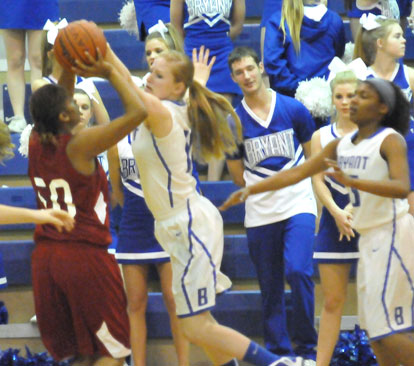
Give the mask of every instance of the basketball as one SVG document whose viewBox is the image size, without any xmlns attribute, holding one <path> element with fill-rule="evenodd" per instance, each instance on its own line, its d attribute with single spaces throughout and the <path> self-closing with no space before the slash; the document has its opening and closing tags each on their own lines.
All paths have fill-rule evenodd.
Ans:
<svg viewBox="0 0 414 366">
<path fill-rule="evenodd" d="M 88 51 L 91 56 L 96 59 L 97 57 L 97 53 L 96 49 L 98 48 L 103 56 L 105 56 L 106 50 L 106 39 L 102 30 L 94 22 L 83 20 L 73 22 L 69 23 L 67 27 L 60 29 L 54 44 L 54 53 L 57 60 L 65 69 L 70 70 L 72 66 L 76 66 L 75 61 L 76 60 L 89 64 L 85 56 L 85 51 Z"/>
</svg>

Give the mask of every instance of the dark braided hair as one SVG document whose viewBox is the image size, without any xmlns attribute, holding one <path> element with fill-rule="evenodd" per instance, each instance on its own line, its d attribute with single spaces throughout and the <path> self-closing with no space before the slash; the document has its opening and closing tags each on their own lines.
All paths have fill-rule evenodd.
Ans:
<svg viewBox="0 0 414 366">
<path fill-rule="evenodd" d="M 35 92 L 33 94 L 30 99 L 30 113 L 34 122 L 34 129 L 39 135 L 42 143 L 49 143 L 56 144 L 56 137 L 60 130 L 59 114 L 66 109 L 66 104 L 70 97 L 67 91 L 61 86 L 53 84 L 49 84 L 40 88 Z"/>
</svg>

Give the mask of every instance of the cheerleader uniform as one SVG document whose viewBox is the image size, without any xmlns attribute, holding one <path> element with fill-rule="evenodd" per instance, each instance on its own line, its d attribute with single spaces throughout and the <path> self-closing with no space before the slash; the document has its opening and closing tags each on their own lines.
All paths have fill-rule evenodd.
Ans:
<svg viewBox="0 0 414 366">
<path fill-rule="evenodd" d="M 2 0 L 0 3 L 0 29 L 13 29 L 36 30 L 42 30 L 47 20 L 55 21 L 59 19 L 59 11 L 58 0 Z"/>
<path fill-rule="evenodd" d="M 170 0 L 134 0 L 135 10 L 136 14 L 140 40 L 144 41 L 147 36 L 147 32 L 150 27 L 158 23 L 158 20 L 162 20 L 165 24 L 170 22 Z"/>
<path fill-rule="evenodd" d="M 382 11 L 381 7 L 380 2 L 375 3 L 370 6 L 365 8 L 356 6 L 356 1 L 353 1 L 351 10 L 347 12 L 349 18 L 360 18 L 363 14 L 372 13 L 375 15 L 381 15 Z M 411 12 L 411 0 L 397 0 L 398 5 L 400 13 L 400 18 L 403 18 L 409 16 Z"/>
<path fill-rule="evenodd" d="M 124 204 L 120 224 L 117 247 L 115 257 L 120 264 L 134 264 L 161 263 L 170 261 L 169 255 L 161 248 L 154 235 L 154 219 L 145 202 L 142 190 L 137 167 L 131 148 L 131 135 L 127 135 L 117 144 L 121 170 L 121 176 L 124 193 Z M 137 131 L 131 133 L 135 135 Z"/>
<path fill-rule="evenodd" d="M 184 48 L 187 55 L 191 58 L 193 48 L 199 49 L 203 45 L 210 50 L 210 57 L 216 56 L 216 60 L 211 71 L 210 77 L 207 83 L 207 87 L 216 93 L 241 94 L 240 90 L 236 83 L 231 79 L 231 73 L 227 61 L 229 55 L 233 49 L 233 44 L 229 36 L 229 32 L 231 23 L 231 14 L 232 0 L 218 0 L 192 1 L 186 0 L 185 12 L 187 21 L 184 24 L 185 37 L 184 42 Z"/>
<path fill-rule="evenodd" d="M 411 116 L 409 124 L 409 129 L 406 135 L 404 136 L 407 144 L 407 154 L 409 167 L 410 181 L 411 186 L 409 190 L 414 191 L 414 110 L 412 109 L 413 103 L 413 93 L 410 86 L 409 82 L 408 71 L 408 67 L 400 62 L 398 62 L 392 75 L 390 80 L 400 87 L 404 94 L 410 102 L 411 110 Z M 367 76 L 367 78 L 371 78 L 378 77 L 373 69 L 369 66 L 370 75 Z"/>
<path fill-rule="evenodd" d="M 264 339 L 266 348 L 275 354 L 288 355 L 296 355 L 308 358 L 314 357 L 317 336 L 314 326 L 314 285 L 312 281 L 313 266 L 312 261 L 314 242 L 316 207 L 310 178 L 293 185 L 282 189 L 249 196 L 245 204 L 245 223 L 250 257 L 255 266 L 261 290 L 264 324 Z M 264 120 L 255 114 L 244 100 L 235 108 L 243 127 L 243 147 L 231 159 L 243 159 L 245 186 L 250 186 L 280 171 L 289 169 L 305 161 L 302 145 L 310 140 L 315 128 L 313 120 L 307 109 L 297 100 L 277 93 L 271 90 L 272 100 L 268 117 Z M 291 340 L 288 334 L 284 295 L 286 278 L 292 290 L 292 305 L 295 319 L 292 325 Z M 291 341 L 296 347 L 292 349 Z"/>
<path fill-rule="evenodd" d="M 353 226 L 360 234 L 359 245 L 360 257 L 358 263 L 357 285 L 358 297 L 358 312 L 361 328 L 367 330 L 371 341 L 377 340 L 399 332 L 410 331 L 414 330 L 414 322 L 412 308 L 414 297 L 414 253 L 412 249 L 412 239 L 414 235 L 414 217 L 408 214 L 408 203 L 406 199 L 383 197 L 355 189 L 350 189 L 350 198 L 354 208 L 354 215 Z M 337 147 L 337 159 L 338 165 L 345 174 L 361 179 L 378 180 L 378 181 L 389 180 L 389 171 L 388 164 L 381 155 L 381 146 L 386 137 L 397 132 L 391 128 L 381 128 L 368 138 L 360 141 L 356 146 L 353 142 L 357 132 L 349 134 L 342 138 Z"/>
<path fill-rule="evenodd" d="M 319 227 L 319 232 L 315 239 L 315 244 L 314 259 L 319 263 L 352 263 L 356 261 L 359 256 L 357 245 L 357 235 L 349 241 L 345 238 L 339 241 L 339 232 L 335 220 L 326 207 L 323 207 Z M 336 204 L 342 209 L 349 203 L 348 189 L 336 181 L 332 178 L 325 176 L 325 183 L 331 193 Z M 339 137 L 336 127 L 336 123 L 320 128 L 320 140 L 322 148 L 332 141 Z"/>
</svg>

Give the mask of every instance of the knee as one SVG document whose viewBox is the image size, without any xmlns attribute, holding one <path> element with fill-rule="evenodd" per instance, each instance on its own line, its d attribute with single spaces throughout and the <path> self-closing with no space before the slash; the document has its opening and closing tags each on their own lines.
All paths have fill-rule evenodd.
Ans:
<svg viewBox="0 0 414 366">
<path fill-rule="evenodd" d="M 328 312 L 335 312 L 342 309 L 346 299 L 346 295 L 344 294 L 327 294 L 325 295 L 324 304 L 324 309 Z"/>
<path fill-rule="evenodd" d="M 148 299 L 148 293 L 146 292 L 141 292 L 143 293 L 128 294 L 128 297 L 127 295 L 128 300 L 127 309 L 129 314 L 144 313 L 145 313 Z"/>
<path fill-rule="evenodd" d="M 14 70 L 19 69 L 24 67 L 25 59 L 25 55 L 22 53 L 18 51 L 16 51 L 9 54 L 7 56 L 7 66 L 9 70 Z"/>
</svg>

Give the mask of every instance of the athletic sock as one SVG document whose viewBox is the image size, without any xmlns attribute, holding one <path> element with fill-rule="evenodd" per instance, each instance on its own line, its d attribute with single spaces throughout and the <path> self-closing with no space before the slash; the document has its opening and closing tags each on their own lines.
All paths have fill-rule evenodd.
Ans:
<svg viewBox="0 0 414 366">
<path fill-rule="evenodd" d="M 251 341 L 247 350 L 242 360 L 257 366 L 268 366 L 272 363 L 278 360 L 280 357 L 270 352 L 253 341 Z"/>
</svg>

